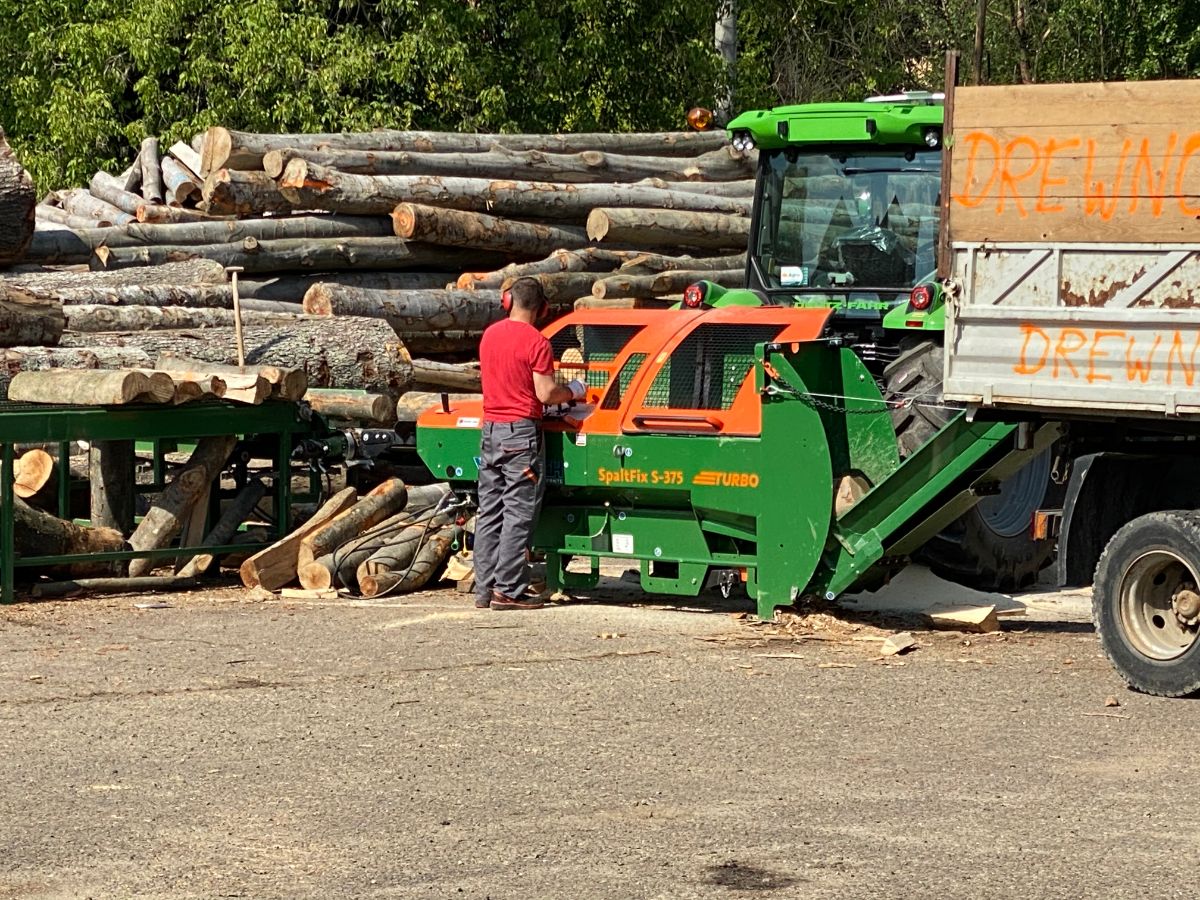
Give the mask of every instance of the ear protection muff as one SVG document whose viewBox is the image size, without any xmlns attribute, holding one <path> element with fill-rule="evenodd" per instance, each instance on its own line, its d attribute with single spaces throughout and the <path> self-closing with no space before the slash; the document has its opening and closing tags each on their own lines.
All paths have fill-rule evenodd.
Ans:
<svg viewBox="0 0 1200 900">
<path fill-rule="evenodd" d="M 500 299 L 503 310 L 507 313 L 511 311 L 513 302 L 511 291 L 506 289 L 502 291 Z"/>
<path fill-rule="evenodd" d="M 511 290 L 506 289 L 501 292 L 500 298 L 502 308 L 507 314 L 511 311 L 513 304 L 513 300 Z M 536 320 L 540 321 L 549 317 L 550 311 L 549 301 L 544 298 L 543 299 L 536 316 Z"/>
</svg>

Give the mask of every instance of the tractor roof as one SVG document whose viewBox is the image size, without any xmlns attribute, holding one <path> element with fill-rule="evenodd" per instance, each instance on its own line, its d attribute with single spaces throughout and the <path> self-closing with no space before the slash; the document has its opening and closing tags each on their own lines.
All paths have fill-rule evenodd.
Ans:
<svg viewBox="0 0 1200 900">
<path fill-rule="evenodd" d="M 910 94 L 879 98 L 864 102 L 802 104 L 743 112 L 726 126 L 732 138 L 736 132 L 748 132 L 757 147 L 764 149 L 777 149 L 806 144 L 857 143 L 881 145 L 925 145 L 927 131 L 935 127 L 939 137 L 944 118 L 940 95 Z"/>
</svg>

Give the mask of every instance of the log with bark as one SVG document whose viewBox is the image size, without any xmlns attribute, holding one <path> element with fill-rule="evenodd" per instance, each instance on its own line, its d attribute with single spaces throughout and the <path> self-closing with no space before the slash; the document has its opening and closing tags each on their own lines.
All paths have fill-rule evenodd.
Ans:
<svg viewBox="0 0 1200 900">
<path fill-rule="evenodd" d="M 481 259 L 502 260 L 503 255 L 410 242 L 394 237 L 354 237 L 264 240 L 248 237 L 238 242 L 186 245 L 158 245 L 110 248 L 102 246 L 93 251 L 89 264 L 94 270 L 149 266 L 191 258 L 203 258 L 216 261 L 225 266 L 240 266 L 245 272 L 286 272 L 300 270 L 389 269 L 398 270 L 427 268 L 431 265 L 460 265 Z"/>
<path fill-rule="evenodd" d="M 701 280 L 711 281 L 719 285 L 732 288 L 745 286 L 745 269 L 725 270 L 676 270 L 650 275 L 634 275 L 620 274 L 597 280 L 591 288 L 591 295 L 598 298 L 613 297 L 647 298 L 680 293 L 689 285 Z"/>
<path fill-rule="evenodd" d="M 90 495 L 90 521 L 95 526 L 107 526 L 125 534 L 131 533 L 134 525 L 135 501 L 135 443 L 131 440 L 94 441 L 89 448 L 89 465 L 88 476 Z"/>
<path fill-rule="evenodd" d="M 422 359 L 412 359 L 414 385 L 428 386 L 420 389 L 431 390 L 444 388 L 461 392 L 477 392 L 481 390 L 481 378 L 478 363 L 451 363 Z"/>
<path fill-rule="evenodd" d="M 306 292 L 303 305 L 305 312 L 317 316 L 366 316 L 386 320 L 400 336 L 409 334 L 448 329 L 480 330 L 505 316 L 498 291 L 431 290 L 427 291 L 379 291 L 317 282 Z"/>
<path fill-rule="evenodd" d="M 111 204 L 115 207 L 132 216 L 136 216 L 137 210 L 144 202 L 141 196 L 125 190 L 123 185 L 123 181 L 102 171 L 97 171 L 89 182 L 89 190 L 92 195 Z"/>
<path fill-rule="evenodd" d="M 14 460 L 14 477 L 13 492 L 19 498 L 38 508 L 50 511 L 57 509 L 58 468 L 55 458 L 44 449 L 32 449 L 23 453 Z"/>
<path fill-rule="evenodd" d="M 76 332 L 95 332 L 169 330 L 204 328 L 228 328 L 234 325 L 234 313 L 231 309 L 181 306 L 166 307 L 131 305 L 80 304 L 65 306 L 66 329 Z M 242 324 L 286 329 L 292 326 L 299 317 L 299 313 L 282 313 L 251 311 L 242 311 Z M 0 312 L 4 301 L 0 300 Z"/>
<path fill-rule="evenodd" d="M 745 270 L 747 257 L 745 253 L 706 257 L 678 256 L 669 256 L 653 253 L 634 253 L 623 261 L 619 268 L 621 274 L 642 275 L 681 270 L 705 271 L 716 270 Z"/>
<path fill-rule="evenodd" d="M 12 273 L 0 274 L 0 286 L 15 286 L 36 294 L 49 294 L 76 289 L 82 286 L 108 287 L 138 285 L 223 284 L 228 278 L 221 263 L 205 259 L 190 259 L 161 265 L 103 272 L 75 271 L 55 271 L 39 273 Z"/>
<path fill-rule="evenodd" d="M 73 347 L 23 347 L 0 349 L 0 399 L 7 399 L 9 386 L 13 377 L 18 373 L 60 369 L 69 370 L 106 370 L 111 369 L 149 367 L 152 362 L 144 351 L 134 348 L 90 347 L 81 345 Z"/>
<path fill-rule="evenodd" d="M 176 160 L 170 156 L 161 158 L 161 167 L 166 198 L 171 205 L 181 205 L 201 194 L 201 184 L 196 180 L 195 176 Z"/>
<path fill-rule="evenodd" d="M 309 389 L 309 377 L 303 369 L 283 367 L 275 365 L 249 365 L 245 367 L 203 360 L 168 351 L 158 353 L 156 368 L 165 371 L 194 372 L 199 371 L 227 379 L 239 375 L 251 375 L 264 379 L 271 388 L 271 395 L 281 400 L 294 401 L 303 398 Z"/>
<path fill-rule="evenodd" d="M 177 161 L 194 177 L 198 185 L 202 183 L 203 179 L 199 177 L 202 163 L 200 154 L 186 143 L 182 142 L 177 142 L 168 149 L 168 154 Z"/>
<path fill-rule="evenodd" d="M 594 240 L 634 246 L 661 246 L 674 245 L 713 249 L 745 247 L 749 238 L 750 221 L 743 217 L 703 212 L 684 212 L 653 208 L 607 208 L 597 207 L 590 212 L 587 219 L 588 236 Z"/>
<path fill-rule="evenodd" d="M 40 230 L 50 232 L 63 230 L 48 226 L 55 225 L 64 226 L 68 229 L 91 228 L 97 224 L 94 220 L 72 215 L 62 208 L 43 203 L 39 203 L 35 208 L 35 233 Z"/>
<path fill-rule="evenodd" d="M 140 194 L 140 190 L 142 178 L 140 159 L 135 158 L 132 164 L 123 172 L 118 177 L 119 181 L 123 190 L 127 192 Z"/>
<path fill-rule="evenodd" d="M 199 210 L 156 203 L 143 203 L 138 209 L 136 217 L 138 222 L 149 224 L 162 224 L 222 221 L 231 219 L 233 216 L 211 214 Z"/>
<path fill-rule="evenodd" d="M 283 194 L 276 180 L 262 172 L 242 171 L 222 168 L 207 176 L 204 182 L 202 196 L 208 213 L 219 214 L 249 215 L 267 212 L 291 212 L 294 207 L 293 201 Z"/>
<path fill-rule="evenodd" d="M 18 556 L 60 556 L 84 553 L 113 552 L 127 549 L 122 534 L 112 528 L 80 526 L 34 508 L 18 498 L 13 498 L 14 547 Z M 83 563 L 70 565 L 69 571 L 76 574 L 102 574 L 114 571 L 118 564 L 110 563 Z"/>
<path fill-rule="evenodd" d="M 647 178 L 634 183 L 638 186 L 677 191 L 703 193 L 713 196 L 740 199 L 748 203 L 752 201 L 755 183 L 753 180 L 722 182 L 711 182 L 669 181 L 659 178 Z"/>
<path fill-rule="evenodd" d="M 237 441 L 236 435 L 206 437 L 199 440 L 187 464 L 177 471 L 167 486 L 155 499 L 129 540 L 130 546 L 135 550 L 161 549 L 169 545 L 191 516 L 198 502 L 206 496 L 226 463 Z M 147 574 L 156 566 L 153 560 L 143 558 L 130 560 L 129 575 L 133 577 Z"/>
<path fill-rule="evenodd" d="M 211 547 L 227 545 L 233 540 L 239 527 L 252 515 L 259 502 L 265 494 L 267 488 L 259 478 L 250 478 L 221 514 L 210 533 L 203 540 L 201 547 Z M 178 570 L 178 577 L 198 577 L 209 569 L 216 557 L 210 553 L 200 553 L 193 557 Z"/>
<path fill-rule="evenodd" d="M 273 591 L 279 589 L 295 580 L 298 566 L 298 553 L 302 540 L 357 502 L 357 491 L 352 487 L 347 487 L 329 498 L 312 517 L 272 545 L 252 555 L 241 564 L 239 572 L 243 585 L 248 588 L 259 587 Z"/>
<path fill-rule="evenodd" d="M 584 271 L 607 272 L 640 255 L 640 251 L 626 251 L 595 247 L 587 247 L 575 250 L 557 250 L 544 259 L 526 263 L 512 263 L 492 272 L 466 272 L 459 276 L 456 285 L 459 289 L 499 289 L 507 281 L 515 277 L 566 272 L 580 272 Z"/>
<path fill-rule="evenodd" d="M 68 213 L 79 218 L 92 220 L 94 224 L 101 227 L 125 224 L 135 220 L 134 216 L 93 195 L 86 188 L 69 191 L 63 201 L 63 209 Z"/>
<path fill-rule="evenodd" d="M 142 576 L 135 578 L 116 577 L 102 578 L 78 578 L 65 581 L 45 582 L 33 585 L 31 592 L 35 598 L 43 599 L 72 597 L 87 594 L 139 594 L 163 592 L 177 592 L 196 589 L 206 585 L 200 579 L 175 576 Z"/>
<path fill-rule="evenodd" d="M 645 298 L 623 297 L 614 297 L 598 298 L 590 296 L 579 298 L 573 306 L 576 311 L 606 310 L 615 309 L 665 309 L 669 308 L 682 300 L 682 295 L 668 295 L 661 297 Z"/>
<path fill-rule="evenodd" d="M 335 272 L 308 274 L 282 273 L 272 277 L 239 278 L 239 291 L 242 298 L 289 302 L 299 306 L 307 289 L 316 281 L 379 289 L 404 290 L 444 288 L 455 276 L 446 272 L 433 271 L 425 272 L 404 272 L 371 271 L 367 272 Z"/>
<path fill-rule="evenodd" d="M 294 158 L 351 174 L 386 175 L 439 175 L 511 180 L 535 180 L 571 183 L 605 182 L 624 183 L 655 177 L 670 181 L 726 181 L 753 178 L 757 154 L 746 154 L 725 146 L 691 158 L 664 156 L 633 156 L 588 150 L 572 154 L 548 153 L 536 150 L 511 150 L 497 146 L 486 152 L 433 152 L 350 150 L 329 146 L 323 149 L 286 148 L 267 152 L 262 161 L 263 170 L 272 178 L 278 178 Z"/>
<path fill-rule="evenodd" d="M 652 154 L 666 156 L 692 156 L 726 146 L 726 138 L 723 132 L 613 133 L 547 135 L 483 134 L 381 130 L 357 133 L 309 134 L 258 134 L 213 127 L 204 134 L 200 175 L 205 175 L 223 168 L 257 169 L 262 167 L 264 154 L 281 149 L 320 150 L 332 147 L 346 150 L 403 151 L 428 153 L 485 152 L 497 145 L 514 151 L 533 150 L 558 153 L 575 153 L 594 150 L 625 154 Z"/>
<path fill-rule="evenodd" d="M 408 499 L 407 486 L 399 479 L 389 479 L 376 486 L 354 505 L 307 535 L 301 540 L 297 558 L 298 567 L 302 567 L 320 557 L 332 552 L 356 536 L 387 519 L 405 506 Z"/>
<path fill-rule="evenodd" d="M 571 249 L 587 246 L 589 240 L 583 227 L 538 224 L 492 216 L 485 213 L 442 208 L 414 203 L 401 203 L 391 212 L 395 236 L 431 244 L 486 249 L 521 256 L 541 256 L 556 248 Z"/>
<path fill-rule="evenodd" d="M 397 422 L 404 423 L 413 423 L 419 418 L 420 414 L 434 407 L 440 408 L 443 393 L 432 391 L 409 391 L 399 398 L 396 405 Z M 475 403 L 481 401 L 482 397 L 480 393 L 447 393 L 445 395 L 452 411 L 466 403 Z"/>
<path fill-rule="evenodd" d="M 611 272 L 563 272 L 531 276 L 539 283 L 548 302 L 554 306 L 570 306 L 578 297 L 590 295 L 597 280 L 613 276 Z M 509 288 L 516 279 L 512 278 L 505 281 L 501 286 L 502 290 Z"/>
<path fill-rule="evenodd" d="M 392 425 L 396 421 L 395 400 L 386 395 L 358 391 L 335 389 L 309 389 L 303 397 L 314 411 L 328 418 L 346 420 L 367 424 L 385 426 Z"/>
<path fill-rule="evenodd" d="M 21 261 L 34 232 L 36 219 L 34 210 L 37 200 L 35 189 L 31 178 L 15 157 L 1 129 L 0 131 L 0 266 L 7 266 Z"/>
<path fill-rule="evenodd" d="M 159 146 L 157 137 L 147 137 L 142 141 L 138 158 L 141 170 L 141 192 L 145 201 L 152 203 L 162 203 L 164 199 L 164 194 L 159 157 Z"/>
<path fill-rule="evenodd" d="M 280 192 L 299 208 L 371 215 L 390 212 L 398 203 L 411 202 L 520 218 L 562 219 L 582 222 L 593 207 L 628 207 L 711 212 L 748 216 L 751 207 L 747 200 L 624 184 L 572 184 L 430 176 L 374 176 L 347 174 L 294 158 L 278 181 Z"/>
<path fill-rule="evenodd" d="M 458 530 L 455 526 L 447 525 L 437 530 L 414 536 L 410 542 L 391 544 L 383 548 L 359 566 L 356 574 L 360 591 L 364 597 L 371 598 L 391 593 L 400 593 L 419 589 L 429 582 L 445 563 L 452 549 Z"/>
<path fill-rule="evenodd" d="M 24 371 L 14 375 L 8 388 L 8 399 L 15 401 L 48 404 L 102 405 L 124 405 L 137 401 L 152 390 L 151 380 L 141 372 L 132 370 L 96 371 L 85 369 L 50 369 L 42 371 Z"/>
<path fill-rule="evenodd" d="M 384 320 L 346 316 L 342 317 L 299 317 L 285 333 L 275 328 L 250 325 L 243 329 L 247 364 L 251 366 L 273 366 L 304 371 L 311 387 L 357 388 L 397 396 L 411 385 L 412 370 L 409 352 Z M 159 331 L 125 334 L 112 333 L 66 334 L 63 342 L 72 346 L 105 347 L 131 349 L 156 359 L 165 351 L 212 363 L 235 365 L 237 361 L 233 329 L 213 329 L 198 331 Z"/>
<path fill-rule="evenodd" d="M 0 289 L 0 346 L 52 346 L 59 343 L 65 324 L 65 318 L 61 301 L 40 297 L 18 288 Z"/>
</svg>

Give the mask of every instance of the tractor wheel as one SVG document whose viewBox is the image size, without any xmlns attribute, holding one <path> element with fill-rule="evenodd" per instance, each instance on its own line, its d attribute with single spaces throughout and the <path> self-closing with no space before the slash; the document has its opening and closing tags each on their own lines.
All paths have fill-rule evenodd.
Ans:
<svg viewBox="0 0 1200 900">
<path fill-rule="evenodd" d="M 1050 478 L 1053 454 L 1050 448 L 1001 485 L 999 494 L 987 497 L 923 546 L 918 557 L 943 577 L 977 589 L 1011 591 L 1031 584 L 1053 556 L 1053 540 L 1034 541 L 1030 528 L 1034 511 L 1046 504 L 1046 497 L 1055 487 Z M 911 398 L 916 401 L 910 406 L 891 411 L 902 458 L 910 455 L 955 415 L 956 410 L 942 406 L 943 347 L 933 341 L 923 341 L 908 348 L 884 370 L 887 398 Z"/>
<path fill-rule="evenodd" d="M 1103 651 L 1125 681 L 1134 689 L 1159 696 L 1178 697 L 1200 692 L 1200 573 L 1200 512 L 1175 510 L 1146 514 L 1124 525 L 1110 540 L 1097 565 L 1093 597 L 1093 618 Z"/>
</svg>

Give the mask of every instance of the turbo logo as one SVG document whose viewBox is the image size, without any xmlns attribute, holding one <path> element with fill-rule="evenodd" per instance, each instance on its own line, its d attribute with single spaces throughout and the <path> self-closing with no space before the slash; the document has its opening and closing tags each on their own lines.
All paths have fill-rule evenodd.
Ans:
<svg viewBox="0 0 1200 900">
<path fill-rule="evenodd" d="M 702 486 L 748 488 L 758 488 L 760 481 L 759 475 L 755 473 L 731 472 L 708 470 L 701 470 L 692 480 L 693 485 Z"/>
</svg>

